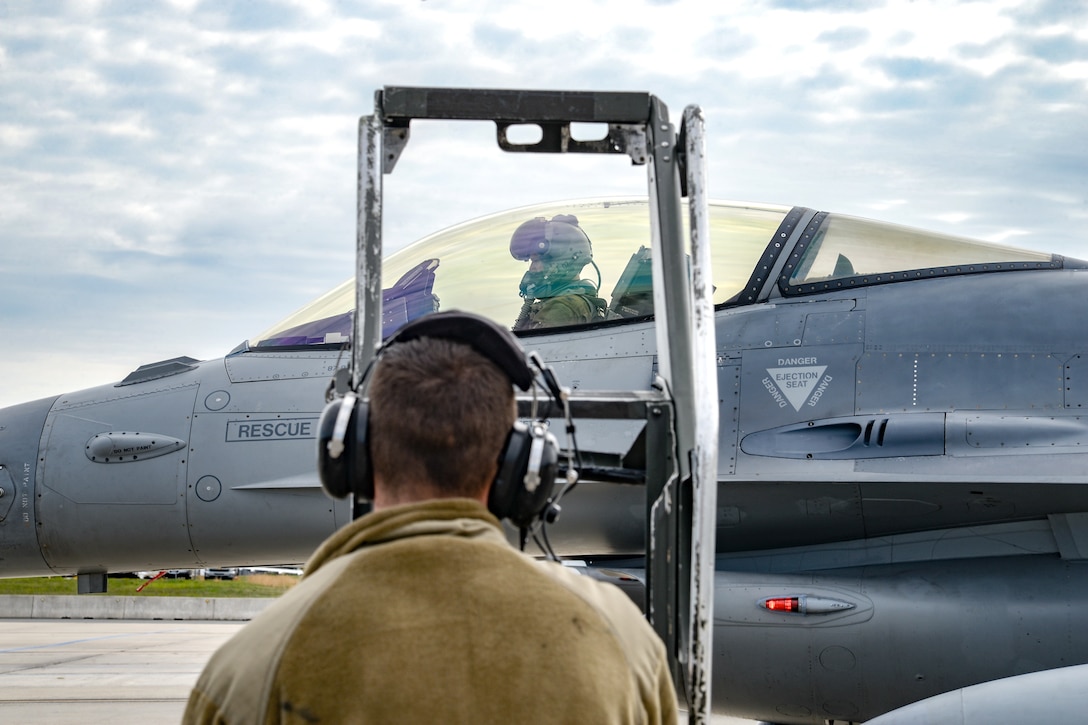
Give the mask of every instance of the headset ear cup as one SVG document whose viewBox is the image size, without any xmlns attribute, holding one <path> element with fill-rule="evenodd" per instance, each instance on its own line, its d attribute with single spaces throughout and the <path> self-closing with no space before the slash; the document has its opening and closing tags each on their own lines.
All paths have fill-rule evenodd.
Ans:
<svg viewBox="0 0 1088 725">
<path fill-rule="evenodd" d="M 489 492 L 488 508 L 491 513 L 501 520 L 509 517 L 514 505 L 517 493 L 517 488 L 521 486 L 527 464 L 531 439 L 527 426 L 523 423 L 516 421 L 508 435 L 507 440 L 499 456 L 497 473 Z"/>
<path fill-rule="evenodd" d="M 526 513 L 531 521 L 540 517 L 547 507 L 552 498 L 558 473 L 559 447 L 555 436 L 541 425 L 540 430 L 543 436 L 542 447 L 542 454 L 538 464 L 539 485 L 526 504 Z"/>
<path fill-rule="evenodd" d="M 373 498 L 373 482 L 367 438 L 368 420 L 368 402 L 350 393 L 342 399 L 328 404 L 323 411 L 319 421 L 317 441 L 318 472 L 324 491 L 333 498 L 342 499 L 353 493 L 368 499 Z"/>
<path fill-rule="evenodd" d="M 343 432 L 336 432 L 337 421 L 345 404 L 350 404 L 349 399 L 345 398 L 328 403 L 323 410 L 319 420 L 317 440 L 317 465 L 319 477 L 323 488 L 328 495 L 337 499 L 342 499 L 350 493 L 349 478 L 347 473 L 349 453 L 344 445 Z"/>
<path fill-rule="evenodd" d="M 489 493 L 488 508 L 498 519 L 507 519 L 520 528 L 527 528 L 543 511 L 551 497 L 558 468 L 558 446 L 554 437 L 539 423 L 527 425 L 519 421 L 514 424 L 499 459 L 499 470 Z"/>
<path fill-rule="evenodd" d="M 358 500 L 372 501 L 374 497 L 374 481 L 372 461 L 369 450 L 369 400 L 364 398 L 357 402 L 355 408 L 353 437 L 354 443 L 354 469 L 352 479 L 354 483 L 353 490 Z"/>
</svg>

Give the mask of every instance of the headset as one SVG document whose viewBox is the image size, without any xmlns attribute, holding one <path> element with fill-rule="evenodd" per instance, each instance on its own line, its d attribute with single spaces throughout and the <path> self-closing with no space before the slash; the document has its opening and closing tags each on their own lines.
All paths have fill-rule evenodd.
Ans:
<svg viewBox="0 0 1088 725">
<path fill-rule="evenodd" d="M 359 392 L 351 391 L 326 406 L 320 418 L 317 445 L 319 476 L 325 491 L 332 497 L 342 499 L 353 493 L 357 501 L 374 499 L 374 484 L 368 437 L 369 419 L 369 400 L 365 392 L 374 369 L 387 349 L 397 344 L 425 337 L 436 337 L 466 344 L 497 365 L 517 388 L 527 392 L 536 378 L 525 354 L 513 333 L 488 319 L 471 313 L 449 311 L 426 315 L 403 326 L 380 347 L 362 379 Z M 507 519 L 524 532 L 536 521 L 555 516 L 558 510 L 553 503 L 553 490 L 558 469 L 559 451 L 556 439 L 541 419 L 529 423 L 515 422 L 498 457 L 498 472 L 489 491 L 488 508 L 498 519 Z M 550 375 L 546 388 L 554 398 L 558 386 Z M 539 356 L 532 357 L 540 367 Z"/>
</svg>

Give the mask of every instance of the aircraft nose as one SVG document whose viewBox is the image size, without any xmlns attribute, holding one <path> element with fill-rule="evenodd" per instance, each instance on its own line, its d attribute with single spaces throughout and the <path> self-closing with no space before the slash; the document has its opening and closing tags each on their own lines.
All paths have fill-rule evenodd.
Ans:
<svg viewBox="0 0 1088 725">
<path fill-rule="evenodd" d="M 42 555 L 37 536 L 36 498 L 35 491 L 39 449 L 46 419 L 56 398 L 49 398 L 0 409 L 0 577 L 48 575 L 52 573 Z"/>
</svg>

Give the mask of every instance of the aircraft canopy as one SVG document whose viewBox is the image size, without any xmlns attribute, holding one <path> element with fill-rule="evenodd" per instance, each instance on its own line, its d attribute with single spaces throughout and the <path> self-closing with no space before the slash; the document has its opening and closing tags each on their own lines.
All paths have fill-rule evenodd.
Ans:
<svg viewBox="0 0 1088 725">
<path fill-rule="evenodd" d="M 550 220 L 557 215 L 573 215 L 592 244 L 592 261 L 580 272 L 608 307 L 598 325 L 642 318 L 652 314 L 649 205 L 644 198 L 555 202 L 501 212 L 442 230 L 385 257 L 383 264 L 383 338 L 411 319 L 433 311 L 454 309 L 475 312 L 512 327 L 524 303 L 518 289 L 530 262 L 515 259 L 510 250 L 511 235 L 526 221 L 540 217 Z M 882 275 L 905 270 L 934 269 L 939 274 L 963 273 L 962 265 L 1018 263 L 1049 265 L 1051 255 L 829 213 L 815 220 L 812 238 L 796 250 L 796 261 L 788 267 L 780 286 L 784 294 L 800 294 L 829 289 L 828 280 L 850 280 L 851 287 L 886 282 Z M 729 202 L 709 203 L 713 264 L 714 302 L 717 307 L 743 304 L 741 294 L 759 265 L 784 241 L 781 227 L 790 207 Z M 346 344 L 350 339 L 355 298 L 354 277 L 293 314 L 251 341 L 250 349 Z"/>
</svg>

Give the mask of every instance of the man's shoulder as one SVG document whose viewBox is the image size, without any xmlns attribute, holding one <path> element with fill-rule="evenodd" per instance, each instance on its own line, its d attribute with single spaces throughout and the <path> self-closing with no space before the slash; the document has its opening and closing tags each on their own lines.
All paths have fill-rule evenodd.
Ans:
<svg viewBox="0 0 1088 725">
<path fill-rule="evenodd" d="M 184 719 L 185 723 L 208 722 L 260 722 L 264 720 L 270 692 L 282 655 L 296 632 L 300 621 L 305 618 L 313 605 L 329 588 L 340 574 L 346 562 L 333 562 L 332 566 L 304 580 L 276 600 L 238 631 L 211 656 L 191 694 Z"/>
<path fill-rule="evenodd" d="M 548 577 L 588 604 L 609 624 L 631 667 L 645 689 L 658 680 L 667 660 L 664 645 L 638 606 L 618 587 L 610 583 L 599 581 L 568 567 L 552 562 L 538 562 L 540 570 Z"/>
<path fill-rule="evenodd" d="M 654 642 L 658 641 L 641 610 L 620 588 L 610 583 L 598 581 L 571 568 L 557 563 L 540 561 L 536 562 L 538 571 L 587 603 L 605 617 L 618 632 L 625 636 L 634 634 L 651 636 Z"/>
</svg>

